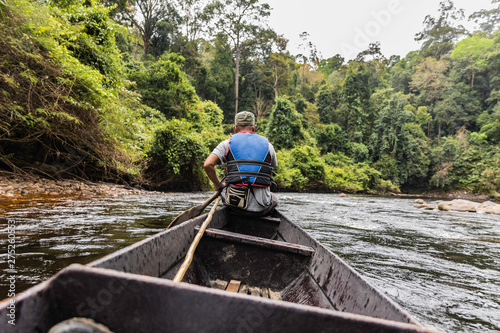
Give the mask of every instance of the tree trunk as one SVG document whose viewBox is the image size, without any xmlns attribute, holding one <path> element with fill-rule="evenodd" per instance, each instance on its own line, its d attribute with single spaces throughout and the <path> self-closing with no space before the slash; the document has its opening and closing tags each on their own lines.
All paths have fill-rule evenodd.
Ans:
<svg viewBox="0 0 500 333">
<path fill-rule="evenodd" d="M 143 37 L 143 54 L 146 55 L 148 50 L 148 47 L 150 42 L 148 37 L 144 34 Z"/>
<path fill-rule="evenodd" d="M 441 120 L 439 120 L 438 133 L 438 146 L 440 145 L 440 141 L 441 125 Z"/>
<path fill-rule="evenodd" d="M 239 45 L 236 45 L 235 67 L 235 114 L 238 113 L 238 108 L 239 90 L 239 69 L 240 53 L 240 49 Z"/>
<path fill-rule="evenodd" d="M 274 88 L 275 98 L 276 100 L 279 96 L 278 91 L 278 86 L 279 78 L 276 72 L 274 75 L 274 85 L 273 89 Z M 277 72 L 277 70 L 275 67 L 275 71 Z"/>
<path fill-rule="evenodd" d="M 472 73 L 471 84 L 471 88 L 475 87 L 474 86 L 475 74 L 474 70 Z"/>
<path fill-rule="evenodd" d="M 302 76 L 301 81 L 302 86 L 304 83 L 305 70 L 305 66 L 306 62 L 304 60 L 303 65 Z"/>
</svg>

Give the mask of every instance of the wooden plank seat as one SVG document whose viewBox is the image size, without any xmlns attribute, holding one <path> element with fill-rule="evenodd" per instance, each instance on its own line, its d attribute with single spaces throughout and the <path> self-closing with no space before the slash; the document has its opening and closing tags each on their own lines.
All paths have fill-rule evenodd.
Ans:
<svg viewBox="0 0 500 333">
<path fill-rule="evenodd" d="M 269 239 L 241 234 L 225 230 L 208 228 L 205 232 L 204 237 L 208 237 L 226 240 L 235 243 L 245 244 L 269 249 L 282 252 L 294 253 L 310 257 L 314 254 L 315 250 L 311 247 Z M 195 227 L 195 231 L 199 231 L 199 227 Z"/>
<path fill-rule="evenodd" d="M 246 285 L 241 283 L 241 281 L 233 280 L 229 281 L 225 281 L 218 279 L 211 282 L 213 288 L 223 290 L 230 292 L 236 292 L 242 294 L 260 297 L 272 299 L 277 300 L 281 300 L 281 296 L 280 293 L 269 288 L 252 286 Z"/>
</svg>

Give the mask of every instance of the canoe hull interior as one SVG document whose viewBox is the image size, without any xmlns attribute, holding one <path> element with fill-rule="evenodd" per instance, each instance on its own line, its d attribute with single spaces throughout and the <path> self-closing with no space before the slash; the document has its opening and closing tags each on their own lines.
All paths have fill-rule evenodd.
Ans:
<svg viewBox="0 0 500 333">
<path fill-rule="evenodd" d="M 268 219 L 247 219 L 234 216 L 225 207 L 216 212 L 196 252 L 193 262 L 181 283 L 171 281 L 181 264 L 196 233 L 206 216 L 196 218 L 109 255 L 86 266 L 72 265 L 51 279 L 21 294 L 18 300 L 18 326 L 12 327 L 0 322 L 0 332 L 45 332 L 51 325 L 74 316 L 85 316 L 107 325 L 116 332 L 160 331 L 250 332 L 255 331 L 298 332 L 313 331 L 366 332 L 435 332 L 420 325 L 396 304 L 379 292 L 343 261 L 278 212 Z M 232 280 L 242 284 L 233 292 L 214 289 L 218 282 L 226 283 Z M 0 315 L 6 319 L 8 300 L 0 304 Z"/>
<path fill-rule="evenodd" d="M 278 242 L 286 242 L 313 249 L 314 253 L 308 256 L 287 252 L 262 249 L 204 236 L 196 252 L 194 261 L 183 281 L 209 287 L 213 279 L 243 279 L 242 283 L 273 288 L 280 292 L 283 299 L 297 303 L 402 322 L 416 324 L 415 320 L 388 298 L 379 292 L 343 261 L 280 213 L 276 211 L 271 221 L 237 217 L 224 208 L 215 212 L 210 228 L 234 233 L 243 230 L 251 236 L 265 238 L 271 236 Z M 113 269 L 124 272 L 172 279 L 183 260 L 191 242 L 196 234 L 196 228 L 202 224 L 206 216 L 201 216 L 93 262 L 89 266 Z M 252 278 L 244 271 L 254 271 L 263 273 Z M 229 253 L 233 253 L 231 260 L 223 262 Z M 227 245 L 233 248 L 228 253 L 224 249 Z M 253 255 L 258 251 L 258 259 Z M 247 277 L 252 280 L 244 281 Z M 252 260 L 247 259 L 252 256 Z"/>
<path fill-rule="evenodd" d="M 229 298 L 227 292 L 184 283 L 175 283 L 169 280 L 125 273 L 106 269 L 89 267 L 75 264 L 68 267 L 49 280 L 20 295 L 17 300 L 16 325 L 12 326 L 5 321 L 8 312 L 7 303 L 0 303 L 0 331 L 4 333 L 27 332 L 46 332 L 54 325 L 64 320 L 75 317 L 85 317 L 90 318 L 116 332 L 279 332 L 387 332 L 435 332 L 420 326 L 310 307 L 306 307 L 291 303 L 231 293 Z"/>
</svg>

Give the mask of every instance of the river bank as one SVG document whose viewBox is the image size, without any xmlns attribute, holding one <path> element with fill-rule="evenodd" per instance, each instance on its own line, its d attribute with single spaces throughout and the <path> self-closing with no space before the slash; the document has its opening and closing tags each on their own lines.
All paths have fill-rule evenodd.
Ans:
<svg viewBox="0 0 500 333">
<path fill-rule="evenodd" d="M 146 191 L 138 187 L 102 182 L 95 182 L 86 180 L 68 179 L 55 180 L 36 176 L 28 176 L 24 177 L 18 176 L 10 176 L 0 175 L 0 197 L 5 199 L 36 195 L 39 196 L 89 196 L 98 195 L 111 196 L 131 194 L 138 194 Z"/>
<path fill-rule="evenodd" d="M 96 195 L 111 196 L 133 194 L 152 192 L 138 186 L 132 186 L 113 183 L 101 182 L 73 179 L 60 179 L 58 180 L 34 176 L 4 175 L 0 174 L 0 199 L 16 198 L 28 196 L 47 196 L 51 197 L 64 196 L 68 197 L 81 196 L 92 196 Z M 500 194 L 496 193 L 492 195 L 473 193 L 465 191 L 435 191 L 415 194 L 391 193 L 370 193 L 370 195 L 381 196 L 389 196 L 405 198 L 442 199 L 452 200 L 455 199 L 460 199 L 480 202 L 487 201 L 493 201 L 500 202 Z"/>
</svg>

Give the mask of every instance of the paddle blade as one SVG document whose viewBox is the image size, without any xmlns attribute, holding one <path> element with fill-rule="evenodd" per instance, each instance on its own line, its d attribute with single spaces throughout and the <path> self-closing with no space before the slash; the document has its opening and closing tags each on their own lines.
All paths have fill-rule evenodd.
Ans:
<svg viewBox="0 0 500 333">
<path fill-rule="evenodd" d="M 179 215 L 168 225 L 166 229 L 168 229 L 177 225 L 181 224 L 181 223 L 193 218 L 199 216 L 204 210 L 213 200 L 219 196 L 220 192 L 218 191 L 214 193 L 213 193 L 211 197 L 207 199 L 204 203 L 193 207 L 185 211 Z"/>
<path fill-rule="evenodd" d="M 179 215 L 171 222 L 167 228 L 167 229 L 175 226 L 181 224 L 181 223 L 198 216 L 201 214 L 206 207 L 206 205 L 202 204 L 197 206 L 196 206 L 189 209 L 185 211 Z"/>
</svg>

